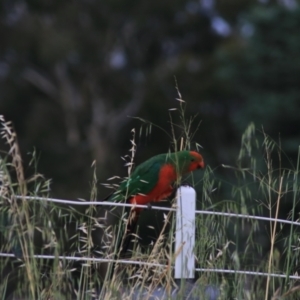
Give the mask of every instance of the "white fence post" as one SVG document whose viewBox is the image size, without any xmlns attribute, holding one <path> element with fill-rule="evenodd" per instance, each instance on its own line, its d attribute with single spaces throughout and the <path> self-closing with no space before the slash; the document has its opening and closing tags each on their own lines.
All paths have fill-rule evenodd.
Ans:
<svg viewBox="0 0 300 300">
<path fill-rule="evenodd" d="M 195 190 L 191 187 L 185 186 L 181 186 L 177 192 L 177 205 L 176 220 L 175 249 L 175 253 L 177 256 L 175 262 L 175 279 L 186 278 L 194 278 L 195 272 L 195 259 L 194 255 L 195 239 L 195 220 L 196 198 L 196 194 Z"/>
</svg>

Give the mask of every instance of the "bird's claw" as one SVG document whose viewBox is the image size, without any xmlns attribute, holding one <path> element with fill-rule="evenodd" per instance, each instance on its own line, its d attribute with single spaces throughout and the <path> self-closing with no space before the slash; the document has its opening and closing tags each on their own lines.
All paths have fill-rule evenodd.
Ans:
<svg viewBox="0 0 300 300">
<path fill-rule="evenodd" d="M 190 187 L 191 187 L 191 184 L 187 182 L 183 182 L 182 181 L 181 186 Z"/>
<path fill-rule="evenodd" d="M 150 210 L 152 209 L 152 204 L 151 203 L 147 203 L 147 209 Z"/>
</svg>

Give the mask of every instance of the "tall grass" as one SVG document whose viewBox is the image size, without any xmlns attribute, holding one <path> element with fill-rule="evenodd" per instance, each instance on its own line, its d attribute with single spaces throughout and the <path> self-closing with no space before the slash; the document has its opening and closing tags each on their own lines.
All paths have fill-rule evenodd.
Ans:
<svg viewBox="0 0 300 300">
<path fill-rule="evenodd" d="M 14 257 L 0 257 L 0 294 L 2 298 L 55 299 L 131 299 L 138 289 L 143 291 L 145 300 L 156 288 L 163 287 L 169 297 L 178 283 L 173 278 L 172 266 L 180 248 L 173 250 L 174 238 L 174 212 L 155 215 L 161 219 L 159 229 L 154 242 L 146 247 L 136 238 L 129 256 L 121 257 L 120 243 L 124 238 L 124 234 L 129 215 L 123 209 L 118 214 L 120 221 L 115 228 L 107 228 L 99 216 L 109 210 L 95 205 L 75 206 L 44 201 L 28 200 L 27 196 L 49 198 L 49 182 L 37 173 L 27 180 L 24 175 L 23 166 L 15 132 L 12 125 L 1 117 L 1 135 L 8 145 L 8 153 L 0 157 L 0 252 L 13 253 Z M 279 223 L 280 218 L 298 222 L 299 202 L 298 178 L 299 174 L 299 158 L 295 166 L 286 167 L 286 158 L 280 144 L 275 143 L 266 133 L 257 131 L 251 123 L 241 137 L 241 148 L 236 161 L 231 166 L 223 165 L 227 175 L 223 178 L 208 165 L 204 173 L 197 173 L 177 181 L 178 186 L 183 181 L 195 186 L 198 194 L 198 209 L 243 214 L 244 218 L 239 218 L 217 215 L 197 215 L 195 259 L 198 267 L 202 269 L 235 270 L 287 274 L 285 279 L 268 276 L 250 275 L 238 273 L 230 274 L 223 272 L 199 272 L 193 289 L 184 296 L 184 288 L 179 297 L 186 299 L 193 296 L 204 297 L 207 286 L 217 287 L 221 299 L 295 299 L 300 296 L 297 281 L 288 277 L 298 274 L 299 258 L 299 226 Z M 195 124 L 197 117 L 186 117 L 186 104 L 178 90 L 178 108 L 170 110 L 170 134 L 166 131 L 170 139 L 170 151 L 202 147 L 192 139 L 200 123 Z M 124 157 L 130 175 L 134 167 L 134 158 L 136 149 L 134 129 L 129 155 Z M 98 182 L 95 169 L 91 185 L 90 201 L 97 201 Z M 247 218 L 247 214 L 268 216 L 276 220 L 269 222 Z M 119 258 L 147 263 L 142 265 L 118 264 Z M 84 257 L 97 258 L 104 256 L 113 260 L 106 263 L 84 259 Z M 146 130 L 146 134 L 151 134 L 152 122 L 140 119 Z M 59 258 L 64 255 L 82 257 L 83 261 L 75 261 Z M 119 184 L 112 180 L 105 185 L 115 190 Z M 35 254 L 53 255 L 55 259 L 38 258 Z M 180 124 L 174 124 L 173 113 L 178 113 Z M 106 252 L 100 251 L 99 244 L 106 246 Z M 33 152 L 32 165 L 36 162 Z M 157 213 L 150 210 L 151 217 Z"/>
</svg>

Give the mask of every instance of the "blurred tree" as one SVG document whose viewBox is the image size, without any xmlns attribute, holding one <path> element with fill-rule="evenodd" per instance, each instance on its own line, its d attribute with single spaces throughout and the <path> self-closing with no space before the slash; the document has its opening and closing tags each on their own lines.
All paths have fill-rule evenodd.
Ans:
<svg viewBox="0 0 300 300">
<path fill-rule="evenodd" d="M 280 134 L 283 149 L 294 162 L 297 157 L 299 141 L 299 135 L 297 130 L 299 122 L 298 112 L 300 108 L 300 89 L 297 79 L 300 74 L 300 59 L 298 54 L 300 50 L 300 42 L 298 38 L 298 30 L 300 26 L 300 10 L 299 6 L 289 9 L 276 4 L 258 6 L 241 16 L 241 22 L 245 32 L 244 42 L 237 45 L 236 41 L 225 44 L 218 49 L 217 53 L 221 66 L 216 74 L 219 80 L 227 83 L 227 93 L 226 97 L 236 104 L 236 108 L 233 112 L 232 117 L 233 124 L 242 131 L 250 120 L 254 120 L 258 128 L 264 127 L 265 131 L 277 141 Z"/>
<path fill-rule="evenodd" d="M 88 195 L 91 163 L 95 158 L 99 165 L 101 179 L 119 172 L 121 160 L 116 159 L 126 153 L 129 146 L 130 132 L 133 122 L 128 116 L 156 117 L 153 121 L 165 127 L 166 122 L 168 103 L 175 95 L 173 72 L 179 55 L 187 52 L 204 53 L 212 49 L 215 38 L 211 34 L 207 18 L 186 10 L 185 1 L 171 2 L 137 2 L 129 7 L 121 2 L 110 1 L 103 3 L 91 1 L 79 1 L 72 3 L 62 3 L 58 1 L 19 1 L 2 1 L 0 13 L 2 22 L 0 29 L 1 39 L 0 54 L 1 96 L 0 111 L 15 123 L 23 152 L 28 152 L 34 145 L 41 154 L 39 169 L 49 177 L 54 177 L 54 194 L 72 197 Z M 167 141 L 159 147 L 153 145 L 155 152 L 166 151 Z M 171 84 L 168 88 L 162 81 L 167 77 Z M 170 77 L 169 66 L 173 69 Z"/>
<path fill-rule="evenodd" d="M 298 88 L 282 88 L 278 94 L 280 78 L 287 73 L 291 65 L 297 73 L 297 63 L 293 64 L 298 45 L 294 36 L 298 22 L 295 18 L 298 10 L 290 11 L 281 6 L 267 7 L 258 2 L 231 0 L 228 6 L 221 1 L 136 1 L 130 5 L 122 1 L 78 1 L 65 3 L 60 1 L 4 0 L 0 4 L 0 85 L 1 91 L 0 112 L 14 122 L 19 136 L 21 148 L 24 154 L 36 147 L 39 157 L 39 171 L 54 180 L 52 196 L 69 197 L 88 197 L 91 178 L 91 162 L 96 159 L 98 166 L 98 174 L 101 181 L 113 175 L 125 175 L 119 157 L 125 154 L 130 146 L 131 128 L 139 129 L 142 123 L 127 116 L 138 116 L 149 120 L 170 132 L 168 109 L 178 106 L 174 78 L 175 74 L 184 100 L 188 99 L 187 116 L 198 114 L 203 123 L 194 139 L 204 146 L 204 156 L 211 165 L 232 164 L 238 153 L 240 134 L 249 122 L 256 119 L 275 132 L 282 131 L 283 125 L 273 126 L 277 117 L 273 97 L 280 108 L 279 99 L 287 99 L 285 93 L 288 89 L 288 97 L 295 97 Z M 161 130 L 153 128 L 151 136 L 138 138 L 137 163 L 157 153 L 167 151 L 171 142 Z M 286 113 L 291 112 L 293 121 L 295 113 L 291 105 L 284 108 Z M 270 48 L 276 57 L 276 65 L 269 52 Z M 270 77 L 265 74 L 265 64 L 269 69 Z M 178 123 L 180 119 L 174 114 L 174 122 Z M 272 103 L 273 111 L 269 111 L 268 103 Z M 249 37 L 253 27 L 256 33 Z M 29 158 L 23 155 L 26 165 Z M 290 45 L 281 46 L 288 40 Z M 181 128 L 175 131 L 180 136 Z M 269 39 L 266 45 L 265 36 Z M 280 18 L 280 24 L 275 23 Z M 287 121 L 285 127 L 290 127 Z M 284 55 L 285 63 L 281 59 Z"/>
</svg>

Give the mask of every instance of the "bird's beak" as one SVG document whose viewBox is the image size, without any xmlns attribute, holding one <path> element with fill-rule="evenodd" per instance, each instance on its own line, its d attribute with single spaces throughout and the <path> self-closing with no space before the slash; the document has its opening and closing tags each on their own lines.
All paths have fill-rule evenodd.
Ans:
<svg viewBox="0 0 300 300">
<path fill-rule="evenodd" d="M 202 169 L 206 166 L 205 165 L 204 161 L 203 161 L 199 162 L 197 169 L 198 167 L 198 169 Z"/>
</svg>

